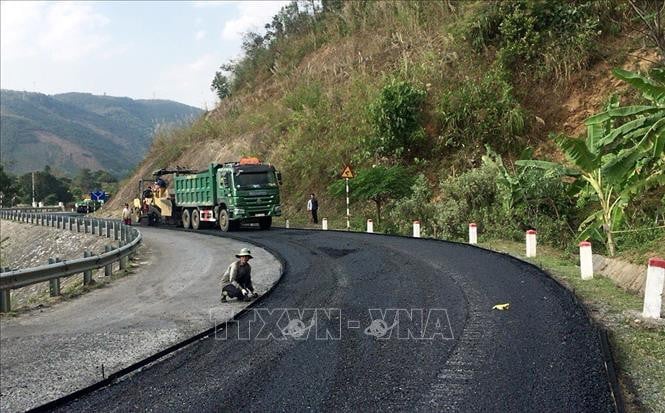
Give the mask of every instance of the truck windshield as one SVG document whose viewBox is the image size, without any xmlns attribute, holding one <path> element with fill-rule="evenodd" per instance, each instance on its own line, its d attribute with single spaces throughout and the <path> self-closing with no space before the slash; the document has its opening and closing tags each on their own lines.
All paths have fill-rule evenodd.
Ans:
<svg viewBox="0 0 665 413">
<path fill-rule="evenodd" d="M 273 186 L 277 185 L 275 175 L 273 172 L 260 172 L 258 173 L 244 173 L 236 175 L 235 180 L 237 187 L 252 187 L 269 186 Z"/>
</svg>

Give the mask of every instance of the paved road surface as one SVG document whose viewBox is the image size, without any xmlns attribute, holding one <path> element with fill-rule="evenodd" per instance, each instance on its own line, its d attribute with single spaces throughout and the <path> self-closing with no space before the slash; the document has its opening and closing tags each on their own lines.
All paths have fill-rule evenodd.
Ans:
<svg viewBox="0 0 665 413">
<path fill-rule="evenodd" d="M 220 286 L 219 277 L 239 249 L 249 245 L 234 240 L 191 233 L 141 228 L 147 252 L 142 257 L 143 263 L 136 269 L 136 273 L 118 280 L 106 287 L 53 307 L 12 318 L 3 318 L 0 322 L 0 410 L 4 412 L 22 410 L 42 404 L 101 380 L 102 376 L 101 364 L 106 375 L 114 372 L 211 327 L 216 319 L 228 319 L 247 305 L 239 303 L 220 305 L 219 300 Z M 255 259 L 251 263 L 253 267 L 255 285 L 259 292 L 264 292 L 277 281 L 281 272 L 281 264 L 264 250 L 250 246 Z"/>
<path fill-rule="evenodd" d="M 258 242 L 282 255 L 288 264 L 281 282 L 254 310 L 242 315 L 238 324 L 230 325 L 216 338 L 205 339 L 144 370 L 62 407 L 62 411 L 299 411 L 303 410 L 346 411 L 540 411 L 593 412 L 614 411 L 597 337 L 581 309 L 576 306 L 568 293 L 539 271 L 517 260 L 464 246 L 433 241 L 339 232 L 273 230 L 269 232 L 242 231 L 233 236 Z M 419 323 L 389 309 L 421 309 L 431 317 Z M 492 310 L 493 305 L 510 301 L 509 311 Z M 291 317 L 283 316 L 285 307 L 304 311 Z M 414 339 L 420 332 L 433 339 Z M 329 309 L 327 313 L 311 311 L 316 308 Z"/>
</svg>

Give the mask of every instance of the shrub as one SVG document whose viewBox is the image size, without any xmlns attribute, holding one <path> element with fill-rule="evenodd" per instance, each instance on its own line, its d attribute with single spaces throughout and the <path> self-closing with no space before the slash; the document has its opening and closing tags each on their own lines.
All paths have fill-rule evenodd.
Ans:
<svg viewBox="0 0 665 413">
<path fill-rule="evenodd" d="M 596 1 L 536 0 L 517 0 L 519 1 L 487 2 L 472 21 L 467 24 L 466 35 L 474 49 L 481 50 L 490 45 L 498 47 L 498 57 L 501 62 L 516 73 L 522 73 L 537 77 L 545 77 L 553 73 L 556 78 L 567 78 L 574 68 L 584 67 L 596 53 L 595 47 L 598 37 L 605 31 L 616 32 L 616 17 L 626 6 L 612 0 Z"/>
<path fill-rule="evenodd" d="M 441 142 L 444 146 L 457 148 L 473 145 L 477 148 L 481 148 L 485 145 L 489 144 L 502 152 L 514 149 L 519 141 L 519 137 L 527 128 L 527 115 L 513 95 L 511 86 L 501 69 L 493 69 L 484 76 L 480 81 L 472 80 L 464 81 L 459 87 L 452 89 L 443 95 L 439 108 L 439 112 L 442 125 L 440 137 Z"/>
<path fill-rule="evenodd" d="M 421 108 L 427 92 L 404 81 L 393 78 L 381 90 L 378 97 L 369 107 L 369 116 L 373 129 L 373 136 L 365 143 L 371 154 L 379 157 L 400 158 L 419 145 L 424 140 L 424 131 L 421 125 Z"/>
<path fill-rule="evenodd" d="M 386 224 L 386 231 L 403 234 L 409 234 L 412 229 L 412 220 L 420 220 L 422 224 L 421 229 L 422 236 L 431 236 L 436 237 L 438 234 L 438 228 L 434 219 L 435 210 L 434 205 L 430 200 L 432 196 L 432 191 L 426 178 L 423 174 L 419 174 L 411 187 L 411 195 L 396 201 L 389 208 L 388 222 Z"/>
</svg>

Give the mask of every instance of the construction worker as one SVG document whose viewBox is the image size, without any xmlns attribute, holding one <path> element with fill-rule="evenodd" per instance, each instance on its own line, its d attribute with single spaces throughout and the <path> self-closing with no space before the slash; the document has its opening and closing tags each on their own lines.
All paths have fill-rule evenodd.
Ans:
<svg viewBox="0 0 665 413">
<path fill-rule="evenodd" d="M 131 225 L 131 216 L 130 212 L 129 205 L 128 203 L 125 203 L 122 213 L 122 215 L 123 223 L 126 225 Z"/>
<path fill-rule="evenodd" d="M 236 256 L 237 260 L 229 265 L 222 277 L 222 286 L 221 301 L 225 302 L 230 298 L 236 298 L 240 301 L 248 300 L 259 296 L 254 290 L 251 280 L 251 267 L 248 261 L 253 258 L 248 248 L 242 248 L 240 252 Z"/>
</svg>

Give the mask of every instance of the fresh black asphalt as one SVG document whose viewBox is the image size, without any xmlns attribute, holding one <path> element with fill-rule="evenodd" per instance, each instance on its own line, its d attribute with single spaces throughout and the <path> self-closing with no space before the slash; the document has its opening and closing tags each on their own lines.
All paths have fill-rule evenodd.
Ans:
<svg viewBox="0 0 665 413">
<path fill-rule="evenodd" d="M 64 411 L 339 411 L 535 411 L 596 412 L 615 411 L 597 333 L 571 294 L 534 267 L 512 258 L 468 246 L 431 240 L 383 236 L 374 234 L 274 229 L 270 231 L 239 231 L 233 237 L 266 247 L 283 258 L 286 264 L 285 273 L 273 291 L 234 323 L 219 331 L 217 338 L 204 339 L 116 383 L 59 407 Z M 507 311 L 492 310 L 494 304 L 511 303 Z M 421 333 L 431 340 L 413 338 Z M 421 309 L 425 320 L 417 320 Z"/>
</svg>

